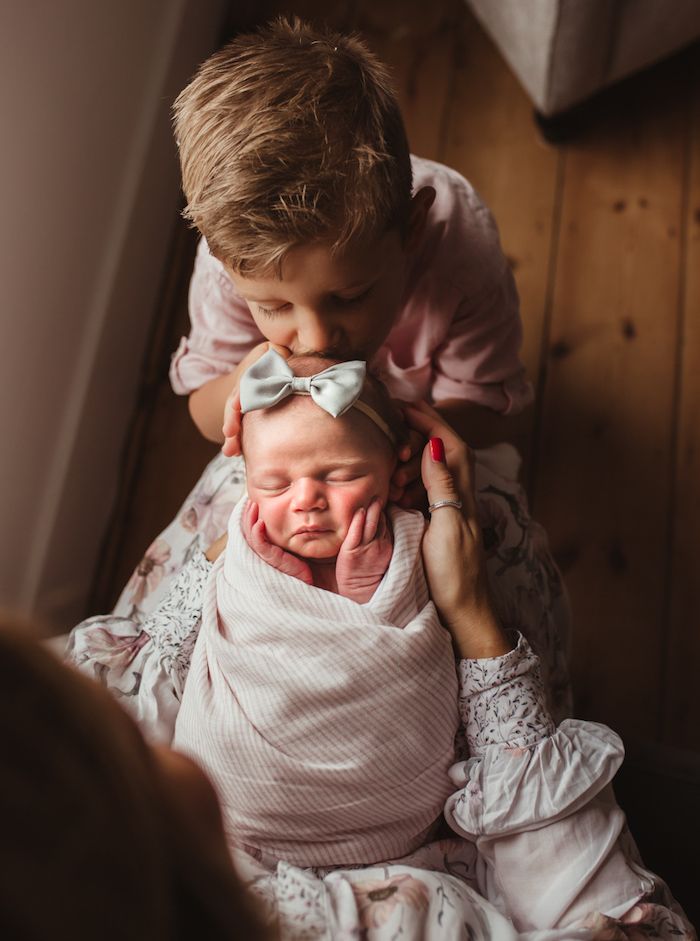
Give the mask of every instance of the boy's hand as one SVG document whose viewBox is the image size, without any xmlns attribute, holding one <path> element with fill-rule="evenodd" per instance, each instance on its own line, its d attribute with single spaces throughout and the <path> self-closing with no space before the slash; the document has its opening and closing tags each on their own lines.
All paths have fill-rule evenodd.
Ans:
<svg viewBox="0 0 700 941">
<path fill-rule="evenodd" d="M 407 441 L 398 450 L 399 463 L 391 479 L 389 494 L 389 499 L 405 509 L 420 509 L 424 514 L 427 510 L 427 498 L 421 475 L 421 458 L 427 439 L 415 429 L 410 428 Z"/>
<path fill-rule="evenodd" d="M 247 369 L 271 348 L 287 359 L 291 355 L 291 351 L 286 348 L 264 341 L 253 348 L 240 363 L 236 370 L 236 381 L 224 404 L 224 410 L 222 430 L 224 437 L 224 442 L 221 449 L 223 454 L 227 456 L 239 455 L 241 451 L 240 439 L 241 419 L 239 389 L 240 378 Z"/>
<path fill-rule="evenodd" d="M 307 563 L 292 554 L 273 544 L 268 540 L 264 521 L 258 518 L 259 511 L 258 504 L 249 500 L 242 515 L 242 530 L 245 538 L 252 550 L 265 562 L 282 573 L 301 580 L 309 585 L 313 585 L 313 577 L 310 568 Z"/>
<path fill-rule="evenodd" d="M 375 498 L 367 509 L 359 508 L 355 513 L 336 560 L 336 577 L 338 593 L 361 604 L 370 600 L 383 577 L 391 559 L 393 548 L 392 534 L 379 500 Z"/>
</svg>

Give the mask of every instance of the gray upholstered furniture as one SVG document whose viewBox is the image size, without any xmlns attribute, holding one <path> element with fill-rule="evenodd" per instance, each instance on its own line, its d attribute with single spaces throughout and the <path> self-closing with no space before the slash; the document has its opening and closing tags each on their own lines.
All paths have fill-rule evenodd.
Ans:
<svg viewBox="0 0 700 941">
<path fill-rule="evenodd" d="M 700 0 L 465 0 L 489 34 L 533 101 L 537 111 L 544 117 L 558 115 L 608 85 L 664 57 L 700 37 Z"/>
</svg>

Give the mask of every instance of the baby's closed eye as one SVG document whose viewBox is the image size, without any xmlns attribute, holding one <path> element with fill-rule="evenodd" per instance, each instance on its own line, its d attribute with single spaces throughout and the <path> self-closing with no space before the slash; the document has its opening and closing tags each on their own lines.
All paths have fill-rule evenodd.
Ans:
<svg viewBox="0 0 700 941">
<path fill-rule="evenodd" d="M 347 483 L 359 480 L 365 475 L 357 473 L 342 472 L 334 472 L 326 476 L 326 482 L 331 483 Z"/>
<path fill-rule="evenodd" d="M 282 492 L 289 488 L 290 484 L 289 479 L 281 477 L 268 477 L 264 478 L 256 479 L 250 481 L 250 485 L 255 489 L 269 493 L 275 493 Z"/>
</svg>

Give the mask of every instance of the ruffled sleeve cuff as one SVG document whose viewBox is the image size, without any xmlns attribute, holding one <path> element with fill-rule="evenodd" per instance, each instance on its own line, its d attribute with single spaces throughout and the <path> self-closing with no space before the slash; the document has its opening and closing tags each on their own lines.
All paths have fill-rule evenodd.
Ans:
<svg viewBox="0 0 700 941">
<path fill-rule="evenodd" d="M 472 839 L 487 835 L 502 835 L 535 829 L 571 814 L 589 802 L 612 780 L 624 757 L 621 739 L 607 727 L 590 722 L 566 720 L 556 728 L 547 710 L 538 659 L 523 636 L 512 632 L 515 648 L 501 657 L 479 660 L 462 660 L 459 664 L 460 693 L 459 706 L 470 757 L 452 766 L 449 777 L 459 790 L 448 800 L 445 810 L 447 820 L 454 829 Z"/>
<path fill-rule="evenodd" d="M 592 801 L 612 780 L 625 755 L 620 737 L 603 725 L 576 720 L 564 720 L 553 734 L 527 747 L 491 747 L 481 758 L 471 758 L 453 765 L 449 772 L 451 781 L 460 789 L 448 799 L 445 809 L 446 819 L 453 829 L 473 840 L 486 836 L 503 836 L 537 829 L 573 814 Z"/>
</svg>

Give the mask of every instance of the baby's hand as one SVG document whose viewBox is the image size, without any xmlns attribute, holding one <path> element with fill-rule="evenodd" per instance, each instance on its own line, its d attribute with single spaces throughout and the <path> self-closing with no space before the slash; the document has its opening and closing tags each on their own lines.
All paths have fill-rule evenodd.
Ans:
<svg viewBox="0 0 700 941">
<path fill-rule="evenodd" d="M 265 562 L 282 573 L 301 580 L 307 584 L 313 585 L 313 577 L 310 568 L 307 563 L 290 553 L 275 545 L 268 540 L 264 521 L 258 518 L 259 510 L 258 506 L 255 502 L 249 501 L 244 509 L 242 520 L 242 532 L 252 550 Z"/>
<path fill-rule="evenodd" d="M 411 427 L 407 441 L 398 450 L 399 462 L 391 480 L 389 494 L 389 499 L 402 507 L 409 509 L 418 509 L 425 513 L 427 509 L 427 498 L 421 475 L 421 462 L 423 450 L 428 440 L 419 432 Z"/>
<path fill-rule="evenodd" d="M 379 500 L 375 499 L 367 509 L 359 508 L 355 513 L 336 560 L 336 577 L 338 593 L 361 604 L 370 600 L 379 584 L 387 569 L 392 555 L 393 542 L 391 532 Z"/>
<path fill-rule="evenodd" d="M 265 341 L 255 346 L 246 356 L 237 367 L 235 385 L 225 401 L 222 429 L 224 437 L 224 442 L 221 449 L 224 455 L 233 456 L 241 453 L 240 437 L 241 421 L 239 388 L 240 378 L 247 369 L 271 348 L 275 350 L 287 359 L 291 352 L 287 349 Z"/>
</svg>

